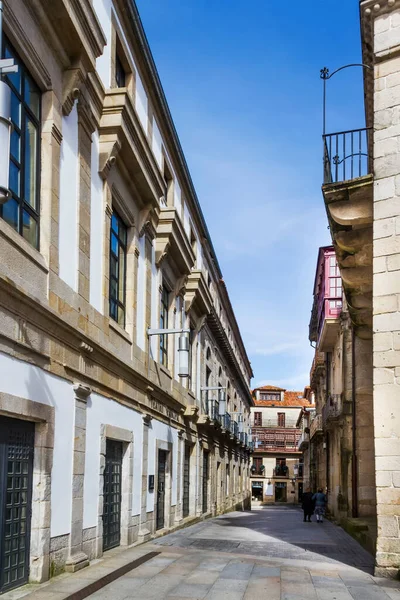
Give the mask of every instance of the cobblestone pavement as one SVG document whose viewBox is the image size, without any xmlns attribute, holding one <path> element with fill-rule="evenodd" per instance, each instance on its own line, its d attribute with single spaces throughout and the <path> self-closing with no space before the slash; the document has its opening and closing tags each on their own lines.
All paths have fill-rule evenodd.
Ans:
<svg viewBox="0 0 400 600">
<path fill-rule="evenodd" d="M 296 508 L 274 506 L 255 509 L 251 512 L 234 512 L 188 527 L 147 544 L 122 551 L 116 549 L 106 553 L 103 558 L 75 575 L 62 575 L 40 586 L 29 586 L 2 596 L 2 600 L 66 600 L 80 600 L 88 596 L 79 594 L 79 590 L 135 559 L 155 550 L 159 554 L 89 596 L 89 600 L 194 600 L 400 600 L 400 582 L 372 577 L 374 559 L 340 528 L 326 521 L 322 524 L 302 522 L 302 511 Z"/>
<path fill-rule="evenodd" d="M 322 524 L 303 523 L 301 510 L 284 507 L 265 507 L 248 512 L 235 512 L 198 524 L 161 538 L 148 547 L 162 549 L 162 554 L 109 586 L 91 596 L 91 600 L 159 599 L 180 600 L 198 599 L 213 600 L 332 600 L 400 600 L 400 583 L 373 577 L 373 558 L 340 528 L 326 521 Z"/>
</svg>

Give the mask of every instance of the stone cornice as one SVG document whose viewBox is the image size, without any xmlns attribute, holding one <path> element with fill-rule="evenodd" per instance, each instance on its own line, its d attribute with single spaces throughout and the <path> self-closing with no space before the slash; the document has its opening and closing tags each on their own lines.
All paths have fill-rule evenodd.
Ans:
<svg viewBox="0 0 400 600">
<path fill-rule="evenodd" d="M 33 10 L 37 12 L 39 10 L 44 11 L 47 17 L 49 32 L 53 40 L 62 40 L 62 49 L 70 59 L 76 57 L 79 48 L 82 53 L 82 58 L 89 70 L 94 70 L 96 58 L 102 54 L 104 47 L 107 42 L 93 6 L 91 0 L 50 0 L 27 0 Z"/>
<path fill-rule="evenodd" d="M 144 203 L 154 206 L 158 206 L 160 197 L 165 195 L 165 184 L 135 110 L 128 92 L 123 88 L 113 88 L 105 92 L 103 109 L 99 127 L 100 145 L 111 147 L 116 141 L 120 140 L 121 150 L 117 155 L 118 161 L 121 157 L 127 166 Z M 103 158 L 102 163 L 106 164 Z"/>
<path fill-rule="evenodd" d="M 185 312 L 188 314 L 194 304 L 197 306 L 201 315 L 208 315 L 213 305 L 213 300 L 203 274 L 201 270 L 194 270 L 189 275 L 186 283 L 184 300 L 185 302 Z"/>
<path fill-rule="evenodd" d="M 176 209 L 171 207 L 160 209 L 159 220 L 156 233 L 156 245 L 155 250 L 156 264 L 159 266 L 167 254 L 171 260 L 178 266 L 180 274 L 189 275 L 195 262 L 195 256 L 188 239 Z"/>
</svg>

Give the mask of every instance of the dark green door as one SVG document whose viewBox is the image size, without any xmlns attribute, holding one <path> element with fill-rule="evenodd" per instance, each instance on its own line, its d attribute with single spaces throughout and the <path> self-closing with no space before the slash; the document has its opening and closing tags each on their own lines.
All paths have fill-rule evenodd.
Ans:
<svg viewBox="0 0 400 600">
<path fill-rule="evenodd" d="M 29 560 L 32 486 L 34 441 L 34 423 L 4 417 L 0 417 L 0 593 L 20 586 L 28 582 L 29 576 Z"/>
<path fill-rule="evenodd" d="M 157 489 L 157 495 L 156 518 L 156 529 L 158 530 L 164 528 L 165 524 L 165 492 L 166 474 L 167 452 L 159 449 L 158 460 L 158 466 Z"/>
<path fill-rule="evenodd" d="M 121 486 L 122 464 L 122 442 L 106 439 L 106 451 L 104 477 L 104 494 L 103 517 L 103 550 L 105 551 L 120 545 L 121 502 Z"/>
<path fill-rule="evenodd" d="M 185 446 L 184 462 L 183 485 L 183 518 L 187 517 L 189 514 L 189 500 L 190 478 L 190 446 L 186 445 Z"/>
</svg>

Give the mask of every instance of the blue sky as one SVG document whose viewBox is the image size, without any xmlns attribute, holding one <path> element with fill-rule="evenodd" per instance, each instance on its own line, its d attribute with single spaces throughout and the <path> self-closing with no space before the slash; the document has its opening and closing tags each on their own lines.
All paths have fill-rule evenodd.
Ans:
<svg viewBox="0 0 400 600">
<path fill-rule="evenodd" d="M 318 73 L 325 64 L 332 70 L 347 63 L 361 62 L 358 0 L 312 0 L 308 2 L 256 0 L 250 3 L 232 0 L 136 0 L 213 241 L 255 376 L 252 385 L 271 383 L 291 389 L 301 389 L 307 384 L 313 353 L 308 341 L 308 325 L 312 302 L 312 291 L 318 247 L 330 243 L 321 190 L 322 175 L 321 126 L 322 84 Z M 364 126 L 361 69 L 353 68 L 336 75 L 328 84 L 327 132 L 340 131 Z"/>
</svg>

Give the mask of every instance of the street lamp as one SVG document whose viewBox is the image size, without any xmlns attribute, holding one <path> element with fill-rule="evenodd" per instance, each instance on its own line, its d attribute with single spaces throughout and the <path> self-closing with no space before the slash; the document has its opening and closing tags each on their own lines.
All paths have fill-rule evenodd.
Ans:
<svg viewBox="0 0 400 600">
<path fill-rule="evenodd" d="M 178 350 L 179 354 L 178 367 L 178 377 L 185 378 L 189 377 L 189 341 L 188 334 L 190 334 L 190 330 L 181 328 L 177 329 L 150 329 L 150 327 L 147 331 L 147 336 L 150 337 L 156 335 L 176 335 L 180 333 Z M 148 344 L 149 348 L 149 356 L 150 354 L 150 344 Z M 148 360 L 150 366 L 150 359 L 149 361 Z"/>
<path fill-rule="evenodd" d="M 9 183 L 9 173 L 10 151 L 11 131 L 12 127 L 11 118 L 11 90 L 5 81 L 0 80 L 0 147 L 2 150 L 0 154 L 0 204 L 4 204 L 10 198 Z M 3 4 L 0 0 L 0 78 L 3 74 L 10 73 L 16 73 L 18 70 L 18 66 L 14 64 L 14 59 L 2 59 L 1 55 L 2 43 L 2 28 Z"/>
</svg>

